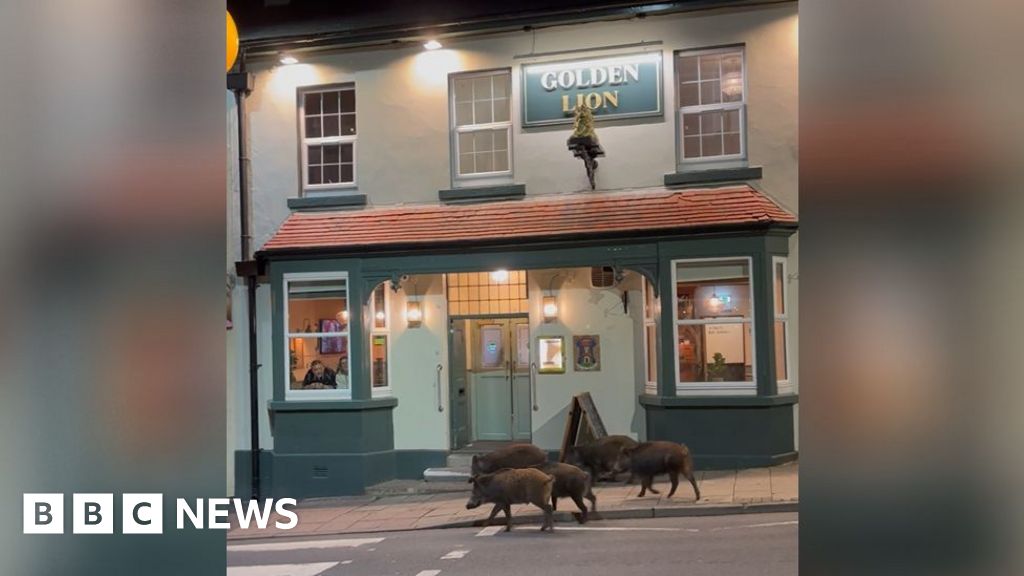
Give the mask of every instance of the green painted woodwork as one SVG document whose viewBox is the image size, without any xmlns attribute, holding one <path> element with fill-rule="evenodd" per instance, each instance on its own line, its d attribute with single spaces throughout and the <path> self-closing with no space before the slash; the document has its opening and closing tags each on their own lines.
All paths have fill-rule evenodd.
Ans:
<svg viewBox="0 0 1024 576">
<path fill-rule="evenodd" d="M 393 430 L 392 407 L 347 411 L 274 411 L 271 423 L 275 441 L 276 454 L 323 453 L 362 453 L 393 450 Z"/>
</svg>

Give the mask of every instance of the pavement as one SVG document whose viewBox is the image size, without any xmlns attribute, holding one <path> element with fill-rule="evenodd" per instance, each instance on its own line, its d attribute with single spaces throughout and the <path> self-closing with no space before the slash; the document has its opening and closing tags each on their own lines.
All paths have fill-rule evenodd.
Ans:
<svg viewBox="0 0 1024 576">
<path fill-rule="evenodd" d="M 525 573 L 553 576 L 620 576 L 624 574 L 708 576 L 779 576 L 797 574 L 798 516 L 796 513 L 617 520 L 579 526 L 573 523 L 557 524 L 553 532 L 540 532 L 538 524 L 517 523 L 510 533 L 500 527 L 436 529 L 357 535 L 281 538 L 259 541 L 229 542 L 227 549 L 227 576 L 326 576 L 349 575 L 467 576 L 520 576 Z"/>
<path fill-rule="evenodd" d="M 465 504 L 469 494 L 469 484 L 452 485 L 447 492 L 439 486 L 427 487 L 425 482 L 406 481 L 407 489 L 400 482 L 394 491 L 413 489 L 418 485 L 432 493 L 394 494 L 374 495 L 304 500 L 294 509 L 300 521 L 290 531 L 275 528 L 276 516 L 272 516 L 266 528 L 261 529 L 252 524 L 246 529 L 239 528 L 234 518 L 227 536 L 229 541 L 237 540 L 369 533 L 477 526 L 489 515 L 491 505 L 467 511 Z M 683 480 L 673 498 L 666 497 L 669 488 L 667 477 L 656 478 L 654 486 L 661 495 L 648 493 L 642 498 L 637 497 L 641 486 L 601 482 L 594 488 L 598 512 L 591 515 L 592 520 L 631 519 L 721 515 L 770 512 L 796 512 L 798 505 L 798 463 L 794 462 L 773 467 L 725 471 L 700 471 L 696 473 L 702 499 L 695 503 L 692 487 Z M 516 505 L 512 507 L 514 523 L 540 521 L 540 511 L 531 505 Z M 570 512 L 577 509 L 570 499 L 560 499 L 555 521 L 572 522 Z M 494 523 L 502 523 L 504 514 L 499 514 Z"/>
</svg>

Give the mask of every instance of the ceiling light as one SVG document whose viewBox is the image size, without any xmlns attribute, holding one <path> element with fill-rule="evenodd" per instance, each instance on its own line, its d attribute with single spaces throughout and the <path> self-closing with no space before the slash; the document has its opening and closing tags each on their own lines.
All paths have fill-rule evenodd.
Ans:
<svg viewBox="0 0 1024 576">
<path fill-rule="evenodd" d="M 286 54 L 282 54 L 279 59 L 279 62 L 283 65 L 290 65 L 297 64 L 298 60 L 293 56 Z"/>
<path fill-rule="evenodd" d="M 423 44 L 423 47 L 427 50 L 436 50 L 442 48 L 442 44 L 435 39 L 432 39 Z"/>
</svg>

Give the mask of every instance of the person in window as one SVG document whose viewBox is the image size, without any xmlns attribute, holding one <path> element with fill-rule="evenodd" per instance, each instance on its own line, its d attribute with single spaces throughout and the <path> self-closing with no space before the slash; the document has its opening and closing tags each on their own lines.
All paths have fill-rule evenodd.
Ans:
<svg viewBox="0 0 1024 576">
<path fill-rule="evenodd" d="M 303 381 L 303 389 L 314 389 L 337 388 L 334 371 L 326 368 L 320 360 L 314 360 L 306 374 Z"/>
<path fill-rule="evenodd" d="M 338 388 L 347 389 L 348 387 L 348 364 L 346 356 L 341 356 L 338 361 L 336 369 L 335 381 L 336 381 Z"/>
</svg>

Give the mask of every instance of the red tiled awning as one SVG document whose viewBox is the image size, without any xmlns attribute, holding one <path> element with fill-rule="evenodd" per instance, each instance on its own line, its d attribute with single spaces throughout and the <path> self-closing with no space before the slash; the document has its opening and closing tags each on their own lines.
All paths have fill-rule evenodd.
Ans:
<svg viewBox="0 0 1024 576">
<path fill-rule="evenodd" d="M 524 199 L 463 205 L 417 205 L 376 208 L 354 211 L 292 213 L 260 251 L 267 254 L 310 250 L 368 248 L 422 247 L 426 246 L 575 237 L 598 237 L 623 233 L 769 225 L 774 224 L 795 225 L 797 218 L 765 195 L 746 184 L 716 188 L 675 190 L 662 188 L 592 193 L 578 193 L 528 197 Z"/>
</svg>

